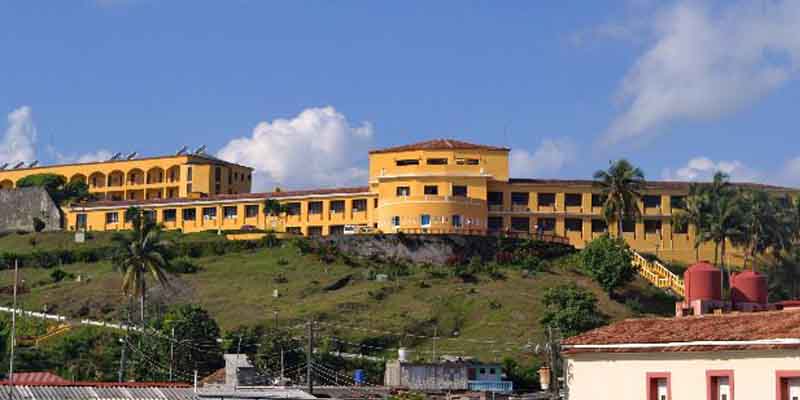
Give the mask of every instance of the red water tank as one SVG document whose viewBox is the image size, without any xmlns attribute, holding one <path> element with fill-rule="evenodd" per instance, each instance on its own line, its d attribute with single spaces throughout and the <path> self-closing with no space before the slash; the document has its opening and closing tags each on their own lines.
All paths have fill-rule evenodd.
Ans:
<svg viewBox="0 0 800 400">
<path fill-rule="evenodd" d="M 767 304 L 768 300 L 768 280 L 766 275 L 751 271 L 746 271 L 731 276 L 731 298 L 734 303 L 746 303 Z"/>
<path fill-rule="evenodd" d="M 722 276 L 721 271 L 706 261 L 702 261 L 689 267 L 684 274 L 685 293 L 686 301 L 691 302 L 695 300 L 722 300 L 721 280 Z"/>
</svg>

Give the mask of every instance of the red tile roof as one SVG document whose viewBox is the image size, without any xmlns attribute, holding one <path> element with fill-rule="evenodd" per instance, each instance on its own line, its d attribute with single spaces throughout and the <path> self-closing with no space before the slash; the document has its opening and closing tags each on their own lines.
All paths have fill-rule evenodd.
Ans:
<svg viewBox="0 0 800 400">
<path fill-rule="evenodd" d="M 230 194 L 225 194 L 199 198 L 173 198 L 138 200 L 123 200 L 119 201 L 105 200 L 86 203 L 74 204 L 70 207 L 79 209 L 90 208 L 132 206 L 154 206 L 162 204 L 223 201 L 228 200 L 262 200 L 273 198 L 299 197 L 321 195 L 350 194 L 369 193 L 369 187 L 352 187 L 321 189 L 289 191 L 254 193 Z"/>
<path fill-rule="evenodd" d="M 373 150 L 368 153 L 373 154 L 420 150 L 480 150 L 503 151 L 509 151 L 510 149 L 506 147 L 499 147 L 475 144 L 451 139 L 435 139 L 433 140 L 425 141 L 412 144 Z"/>
<path fill-rule="evenodd" d="M 562 185 L 579 186 L 593 186 L 596 181 L 584 179 L 549 179 L 511 178 L 509 183 L 516 184 Z M 704 184 L 704 182 L 666 181 L 647 181 L 645 185 L 645 189 L 658 190 L 673 190 L 687 192 L 692 183 Z M 779 191 L 796 191 L 797 189 L 786 187 L 756 183 L 742 182 L 732 182 L 733 186 L 745 189 L 755 189 Z"/>
<path fill-rule="evenodd" d="M 800 310 L 785 310 L 780 311 L 741 313 L 674 318 L 653 318 L 629 319 L 590 331 L 563 341 L 565 353 L 596 352 L 659 352 L 728 350 L 800 348 Z M 777 341 L 772 343 L 753 343 L 753 341 L 773 340 L 790 339 L 789 343 Z M 654 344 L 650 347 L 644 346 L 637 347 L 623 346 L 631 344 Z"/>
<path fill-rule="evenodd" d="M 13 374 L 14 383 L 24 385 L 35 383 L 49 384 L 68 383 L 69 381 L 57 375 L 50 372 L 18 372 Z"/>
</svg>

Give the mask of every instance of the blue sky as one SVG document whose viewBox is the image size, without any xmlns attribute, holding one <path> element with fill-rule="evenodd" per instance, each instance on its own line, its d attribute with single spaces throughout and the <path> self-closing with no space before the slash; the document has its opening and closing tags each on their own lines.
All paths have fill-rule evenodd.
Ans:
<svg viewBox="0 0 800 400">
<path fill-rule="evenodd" d="M 3 2 L 0 6 L 0 113 L 9 115 L 0 133 L 0 162 L 36 158 L 48 163 L 101 158 L 117 151 L 154 155 L 173 152 L 183 145 L 208 144 L 211 153 L 256 167 L 259 189 L 277 185 L 300 187 L 365 183 L 366 149 L 442 137 L 513 147 L 513 174 L 519 177 L 588 177 L 611 160 L 625 156 L 644 169 L 649 179 L 705 179 L 716 169 L 726 170 L 737 180 L 754 180 L 790 185 L 800 185 L 800 155 L 796 119 L 800 88 L 796 81 L 800 57 L 800 3 L 788 0 L 738 1 L 465 1 L 375 2 L 357 1 L 199 1 L 89 0 L 65 2 Z"/>
</svg>

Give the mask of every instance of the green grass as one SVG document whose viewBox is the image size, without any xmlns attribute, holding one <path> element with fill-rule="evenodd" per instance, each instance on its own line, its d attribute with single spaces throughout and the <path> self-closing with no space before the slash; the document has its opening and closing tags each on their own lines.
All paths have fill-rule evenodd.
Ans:
<svg viewBox="0 0 800 400">
<path fill-rule="evenodd" d="M 102 247 L 111 245 L 111 238 L 115 232 L 93 232 L 87 233 L 87 240 L 83 243 L 75 243 L 74 238 L 74 233 L 66 232 L 42 232 L 40 233 L 27 233 L 23 234 L 9 233 L 0 235 L 0 252 L 29 253 L 35 250 L 70 249 L 74 249 L 80 247 Z M 179 241 L 211 240 L 218 238 L 215 232 L 202 232 L 189 234 L 185 234 L 175 231 L 164 231 L 163 236 L 166 240 Z"/>
<path fill-rule="evenodd" d="M 542 314 L 541 299 L 546 288 L 572 282 L 589 289 L 598 297 L 600 309 L 613 320 L 635 316 L 620 300 L 611 300 L 594 282 L 571 269 L 574 257 L 564 257 L 549 271 L 528 278 L 516 269 L 503 269 L 505 279 L 495 281 L 482 274 L 476 283 L 465 283 L 446 274 L 448 268 L 413 266 L 408 274 L 395 281 L 379 282 L 367 278 L 380 271 L 381 265 L 348 266 L 340 262 L 325 265 L 315 255 L 300 255 L 294 247 L 285 243 L 284 247 L 193 259 L 202 268 L 198 273 L 172 276 L 172 290 L 157 289 L 150 295 L 153 302 L 198 304 L 209 310 L 224 330 L 257 323 L 272 324 L 275 310 L 282 326 L 295 326 L 310 318 L 325 322 L 320 337 L 337 336 L 352 341 L 368 339 L 379 342 L 385 339 L 380 332 L 395 333 L 388 342 L 390 348 L 399 343 L 425 351 L 431 348 L 432 342 L 403 333 L 430 336 L 437 332 L 442 339 L 437 342 L 438 353 L 473 355 L 489 360 L 510 357 L 527 358 L 518 348 L 529 341 L 541 341 L 543 334 L 539 321 Z M 20 270 L 29 291 L 20 296 L 22 306 L 30 310 L 40 310 L 46 307 L 55 313 L 117 321 L 123 317 L 123 305 L 127 303 L 120 293 L 121 278 L 108 262 L 90 264 L 73 264 L 62 267 L 64 271 L 84 277 L 83 282 L 69 281 L 49 283 L 50 270 L 32 268 Z M 655 295 L 646 283 L 638 280 L 625 289 L 624 296 L 637 297 L 646 308 L 665 312 L 665 300 Z M 352 280 L 341 289 L 326 291 L 325 287 L 349 275 Z M 13 271 L 0 271 L 0 286 L 11 285 Z M 0 303 L 11 304 L 9 292 L 5 289 L 0 296 Z M 61 244 L 55 236 L 47 239 L 48 246 Z M 504 344 L 491 345 L 481 342 L 496 340 Z M 104 235 L 97 235 L 96 243 L 108 239 Z M 272 297 L 277 288 L 280 297 Z M 431 273 L 430 268 L 445 274 Z M 360 327 L 356 331 L 345 326 Z M 383 299 L 378 292 L 387 293 Z M 1 243 L 11 240 L 6 236 Z"/>
</svg>

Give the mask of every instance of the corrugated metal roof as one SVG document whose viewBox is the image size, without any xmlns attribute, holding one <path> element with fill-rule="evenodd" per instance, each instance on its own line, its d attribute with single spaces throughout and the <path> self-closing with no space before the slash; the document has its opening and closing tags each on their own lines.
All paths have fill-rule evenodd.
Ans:
<svg viewBox="0 0 800 400">
<path fill-rule="evenodd" d="M 182 388 L 136 387 L 95 386 L 61 385 L 52 386 L 46 385 L 30 385 L 13 386 L 13 400 L 145 400 L 195 400 L 196 396 L 192 388 Z M 9 386 L 0 386 L 0 400 L 11 400 Z"/>
</svg>

